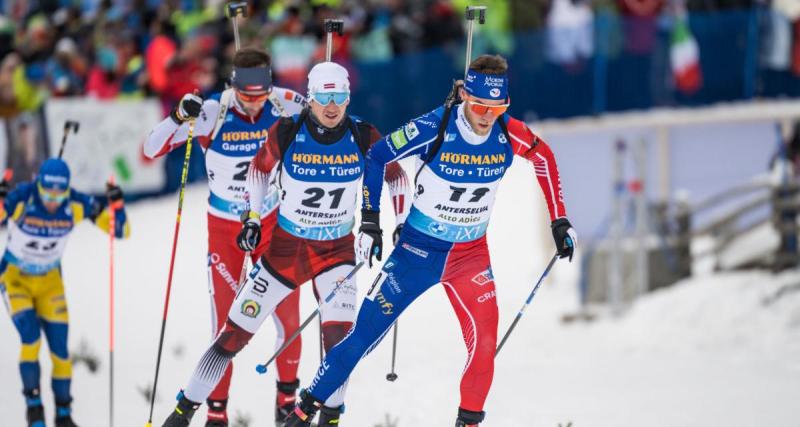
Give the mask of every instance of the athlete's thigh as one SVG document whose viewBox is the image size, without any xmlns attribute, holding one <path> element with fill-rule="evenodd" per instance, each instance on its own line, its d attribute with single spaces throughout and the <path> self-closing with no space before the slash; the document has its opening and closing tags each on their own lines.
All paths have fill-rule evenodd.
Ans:
<svg viewBox="0 0 800 427">
<path fill-rule="evenodd" d="M 477 245 L 463 249 L 456 246 L 446 267 L 442 282 L 455 312 L 461 325 L 465 340 L 470 345 L 474 337 L 481 341 L 480 346 L 485 341 L 487 345 L 493 346 L 496 339 L 497 332 L 498 310 L 496 302 L 496 290 L 489 257 L 488 248 L 484 245 Z"/>
<path fill-rule="evenodd" d="M 263 260 L 259 260 L 251 271 L 232 304 L 229 311 L 228 318 L 248 332 L 255 333 L 268 315 L 273 313 L 277 305 L 281 302 L 296 288 L 292 285 L 285 283 L 273 274 L 269 269 L 264 267 Z"/>
<path fill-rule="evenodd" d="M 344 280 L 353 269 L 354 265 L 348 263 L 339 265 L 322 272 L 315 277 L 314 282 L 315 291 L 318 296 L 321 318 L 323 323 L 334 322 L 352 323 L 354 321 L 356 312 L 356 286 L 354 277 Z"/>
<path fill-rule="evenodd" d="M 357 319 L 357 327 L 365 322 L 383 333 L 405 309 L 425 291 L 440 281 L 442 269 L 447 253 L 426 252 L 427 263 L 421 262 L 413 247 L 398 245 L 390 255 L 371 285 L 369 290 L 362 303 Z"/>
<path fill-rule="evenodd" d="M 37 314 L 40 318 L 49 323 L 59 323 L 66 324 L 69 320 L 67 304 L 62 278 L 59 269 L 53 269 L 45 275 L 37 277 L 37 281 L 36 285 L 38 289 L 34 302 Z"/>
<path fill-rule="evenodd" d="M 209 215 L 208 219 L 209 223 L 208 249 L 209 291 L 217 304 L 217 309 L 226 312 L 238 289 L 240 276 L 244 260 L 244 252 L 235 244 L 236 231 L 239 227 L 233 222 L 217 218 Z M 219 303 L 228 303 L 223 306 Z"/>
<path fill-rule="evenodd" d="M 286 283 L 290 283 L 292 286 L 297 287 L 310 280 L 314 277 L 313 270 L 310 264 L 310 258 L 308 252 L 308 241 L 292 235 L 286 232 L 279 226 L 275 226 L 273 232 L 269 246 L 261 257 L 262 262 L 269 269 L 274 276 L 279 278 Z"/>
<path fill-rule="evenodd" d="M 26 310 L 33 310 L 34 306 L 33 297 L 28 283 L 23 280 L 19 270 L 16 266 L 8 265 L 0 278 L 3 280 L 0 283 L 4 290 L 4 300 L 10 316 L 13 318 L 16 314 Z"/>
</svg>

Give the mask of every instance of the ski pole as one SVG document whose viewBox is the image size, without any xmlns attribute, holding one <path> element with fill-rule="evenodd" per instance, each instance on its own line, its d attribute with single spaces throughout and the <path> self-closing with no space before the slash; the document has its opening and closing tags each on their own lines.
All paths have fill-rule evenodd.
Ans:
<svg viewBox="0 0 800 427">
<path fill-rule="evenodd" d="M 397 344 L 398 324 L 396 320 L 393 327 L 393 342 L 392 349 L 391 368 L 390 373 L 386 374 L 386 379 L 391 382 L 393 382 L 399 377 L 395 372 L 395 365 Z"/>
<path fill-rule="evenodd" d="M 303 329 L 307 327 L 310 322 L 319 314 L 321 305 L 330 302 L 338 291 L 342 284 L 354 277 L 358 270 L 364 265 L 364 261 L 360 261 L 350 272 L 347 276 L 337 282 L 335 287 L 325 299 L 314 311 L 289 338 L 287 338 L 281 346 L 265 363 L 257 365 L 256 369 L 258 373 L 263 374 L 267 372 L 267 368 L 293 341 L 295 339 L 299 336 Z"/>
<path fill-rule="evenodd" d="M 66 120 L 64 124 L 64 130 L 59 151 L 58 158 L 61 159 L 64 151 L 68 136 L 71 129 L 77 135 L 79 128 L 79 121 Z"/>
<path fill-rule="evenodd" d="M 531 302 L 544 279 L 547 275 L 558 258 L 558 252 L 552 257 L 552 258 L 529 295 L 525 303 L 519 311 L 511 325 L 504 335 L 497 348 L 495 354 L 495 358 L 502 348 L 519 321 L 527 307 Z"/>
<path fill-rule="evenodd" d="M 116 228 L 116 221 L 115 214 L 117 207 L 114 203 L 109 200 L 109 297 L 109 426 L 113 427 L 114 423 L 114 349 L 115 314 L 114 305 L 115 288 L 114 279 L 114 247 Z M 109 183 L 113 185 L 115 181 L 113 174 L 110 178 Z"/>
<path fill-rule="evenodd" d="M 172 246 L 166 293 L 158 347 L 155 374 L 151 397 L 148 421 L 144 427 L 151 427 L 154 407 L 155 396 L 156 396 L 165 331 L 168 312 L 176 252 L 185 190 L 192 146 L 192 140 L 195 124 L 195 119 L 189 120 L 189 126 L 186 144 L 186 151 L 182 171 L 177 213 Z"/>
<path fill-rule="evenodd" d="M 235 50 L 239 52 L 240 46 L 240 38 L 238 24 L 238 16 L 247 17 L 247 2 L 233 2 L 226 5 L 226 14 L 231 20 L 233 28 L 235 45 Z"/>
<path fill-rule="evenodd" d="M 474 23 L 476 16 L 480 25 L 485 24 L 485 16 L 487 8 L 486 6 L 467 6 L 465 15 L 467 22 L 467 38 L 466 55 L 464 76 L 466 77 L 471 60 L 472 46 Z"/>
</svg>

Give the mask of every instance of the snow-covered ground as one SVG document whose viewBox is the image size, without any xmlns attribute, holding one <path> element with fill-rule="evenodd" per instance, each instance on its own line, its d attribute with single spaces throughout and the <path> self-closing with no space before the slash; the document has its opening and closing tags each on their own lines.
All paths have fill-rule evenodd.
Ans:
<svg viewBox="0 0 800 427">
<path fill-rule="evenodd" d="M 696 278 L 645 297 L 622 316 L 583 323 L 562 324 L 561 315 L 576 311 L 577 264 L 558 262 L 497 361 L 494 385 L 486 406 L 486 426 L 588 426 L 592 427 L 649 426 L 800 426 L 800 271 L 775 276 L 759 272 L 718 275 Z M 385 381 L 390 362 L 391 338 L 383 343 L 359 365 L 350 382 L 344 426 L 365 427 L 453 426 L 458 401 L 458 383 L 466 356 L 457 323 L 442 289 L 435 286 L 400 318 L 397 382 Z M 152 382 L 177 198 L 172 196 L 129 206 L 133 237 L 117 245 L 116 411 L 115 426 L 142 426 L 147 421 L 149 402 L 140 392 Z M 102 360 L 99 371 L 93 374 L 82 363 L 75 367 L 73 386 L 75 420 L 83 427 L 107 426 L 108 388 L 107 350 L 108 322 L 107 237 L 87 224 L 75 230 L 63 262 L 71 319 L 70 348 L 77 349 L 83 343 Z M 154 424 L 159 426 L 174 405 L 174 394 L 184 385 L 210 338 L 206 269 L 205 187 L 196 185 L 187 192 Z M 518 165 L 511 170 L 500 191 L 490 238 L 501 313 L 501 333 L 507 328 L 551 254 L 551 239 L 530 167 Z M 273 426 L 274 374 L 257 375 L 254 366 L 272 353 L 275 331 L 269 321 L 237 359 L 230 404 L 231 416 L 248 418 L 251 426 Z M 0 426 L 24 426 L 24 408 L 17 368 L 18 338 L 10 320 L 0 318 Z M 307 385 L 319 361 L 315 326 L 305 336 L 300 378 Z M 48 413 L 52 413 L 46 346 L 42 350 L 44 396 Z M 302 317 L 314 309 L 310 291 L 303 292 Z M 365 293 L 374 271 L 359 273 L 360 293 Z M 203 425 L 205 415 L 201 411 L 192 425 Z M 386 229 L 393 219 L 384 217 Z"/>
</svg>

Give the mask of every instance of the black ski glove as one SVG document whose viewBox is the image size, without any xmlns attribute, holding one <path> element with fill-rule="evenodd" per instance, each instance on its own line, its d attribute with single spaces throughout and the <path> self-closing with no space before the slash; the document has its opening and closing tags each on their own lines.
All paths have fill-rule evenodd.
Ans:
<svg viewBox="0 0 800 427">
<path fill-rule="evenodd" d="M 358 262 L 368 262 L 369 268 L 373 265 L 372 261 L 373 255 L 378 261 L 382 261 L 382 232 L 379 222 L 379 212 L 362 209 L 362 217 L 361 224 L 358 235 L 355 242 L 355 251 Z"/>
<path fill-rule="evenodd" d="M 552 222 L 551 227 L 557 251 L 560 258 L 569 257 L 569 261 L 571 262 L 574 251 L 577 245 L 577 234 L 567 218 L 561 217 Z"/>
<path fill-rule="evenodd" d="M 240 249 L 244 251 L 254 251 L 260 242 L 261 236 L 261 224 L 260 220 L 254 216 L 250 216 L 243 223 L 242 228 L 237 237 L 237 243 Z"/>
<path fill-rule="evenodd" d="M 202 109 L 203 99 L 195 93 L 190 94 L 185 94 L 170 115 L 175 123 L 180 124 L 189 120 L 198 118 Z"/>
</svg>

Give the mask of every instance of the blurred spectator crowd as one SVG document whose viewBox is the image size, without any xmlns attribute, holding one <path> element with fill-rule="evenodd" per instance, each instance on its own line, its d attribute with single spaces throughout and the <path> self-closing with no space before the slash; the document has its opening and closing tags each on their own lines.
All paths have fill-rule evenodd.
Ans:
<svg viewBox="0 0 800 427">
<path fill-rule="evenodd" d="M 325 52 L 323 23 L 326 18 L 344 18 L 346 35 L 336 39 L 333 56 L 338 63 L 390 61 L 393 57 L 436 47 L 459 49 L 463 40 L 463 8 L 471 3 L 487 5 L 490 11 L 479 49 L 512 55 L 515 50 L 513 32 L 547 30 L 550 34 L 546 48 L 548 61 L 569 67 L 578 66 L 600 49 L 649 52 L 661 17 L 666 14 L 716 11 L 732 8 L 773 7 L 766 18 L 768 34 L 777 48 L 763 54 L 763 60 L 778 67 L 791 65 L 791 55 L 800 56 L 800 0 L 345 0 L 249 0 L 250 17 L 239 24 L 244 45 L 264 46 L 273 56 L 273 74 L 278 84 L 303 92 L 308 67 L 323 58 Z M 37 109 L 48 96 L 88 96 L 105 99 L 157 96 L 167 109 L 183 94 L 197 87 L 204 94 L 224 87 L 234 49 L 231 24 L 224 14 L 223 0 L 83 0 L 0 0 L 0 118 Z M 626 18 L 621 31 L 609 33 L 598 32 L 596 17 L 603 14 Z"/>
</svg>

